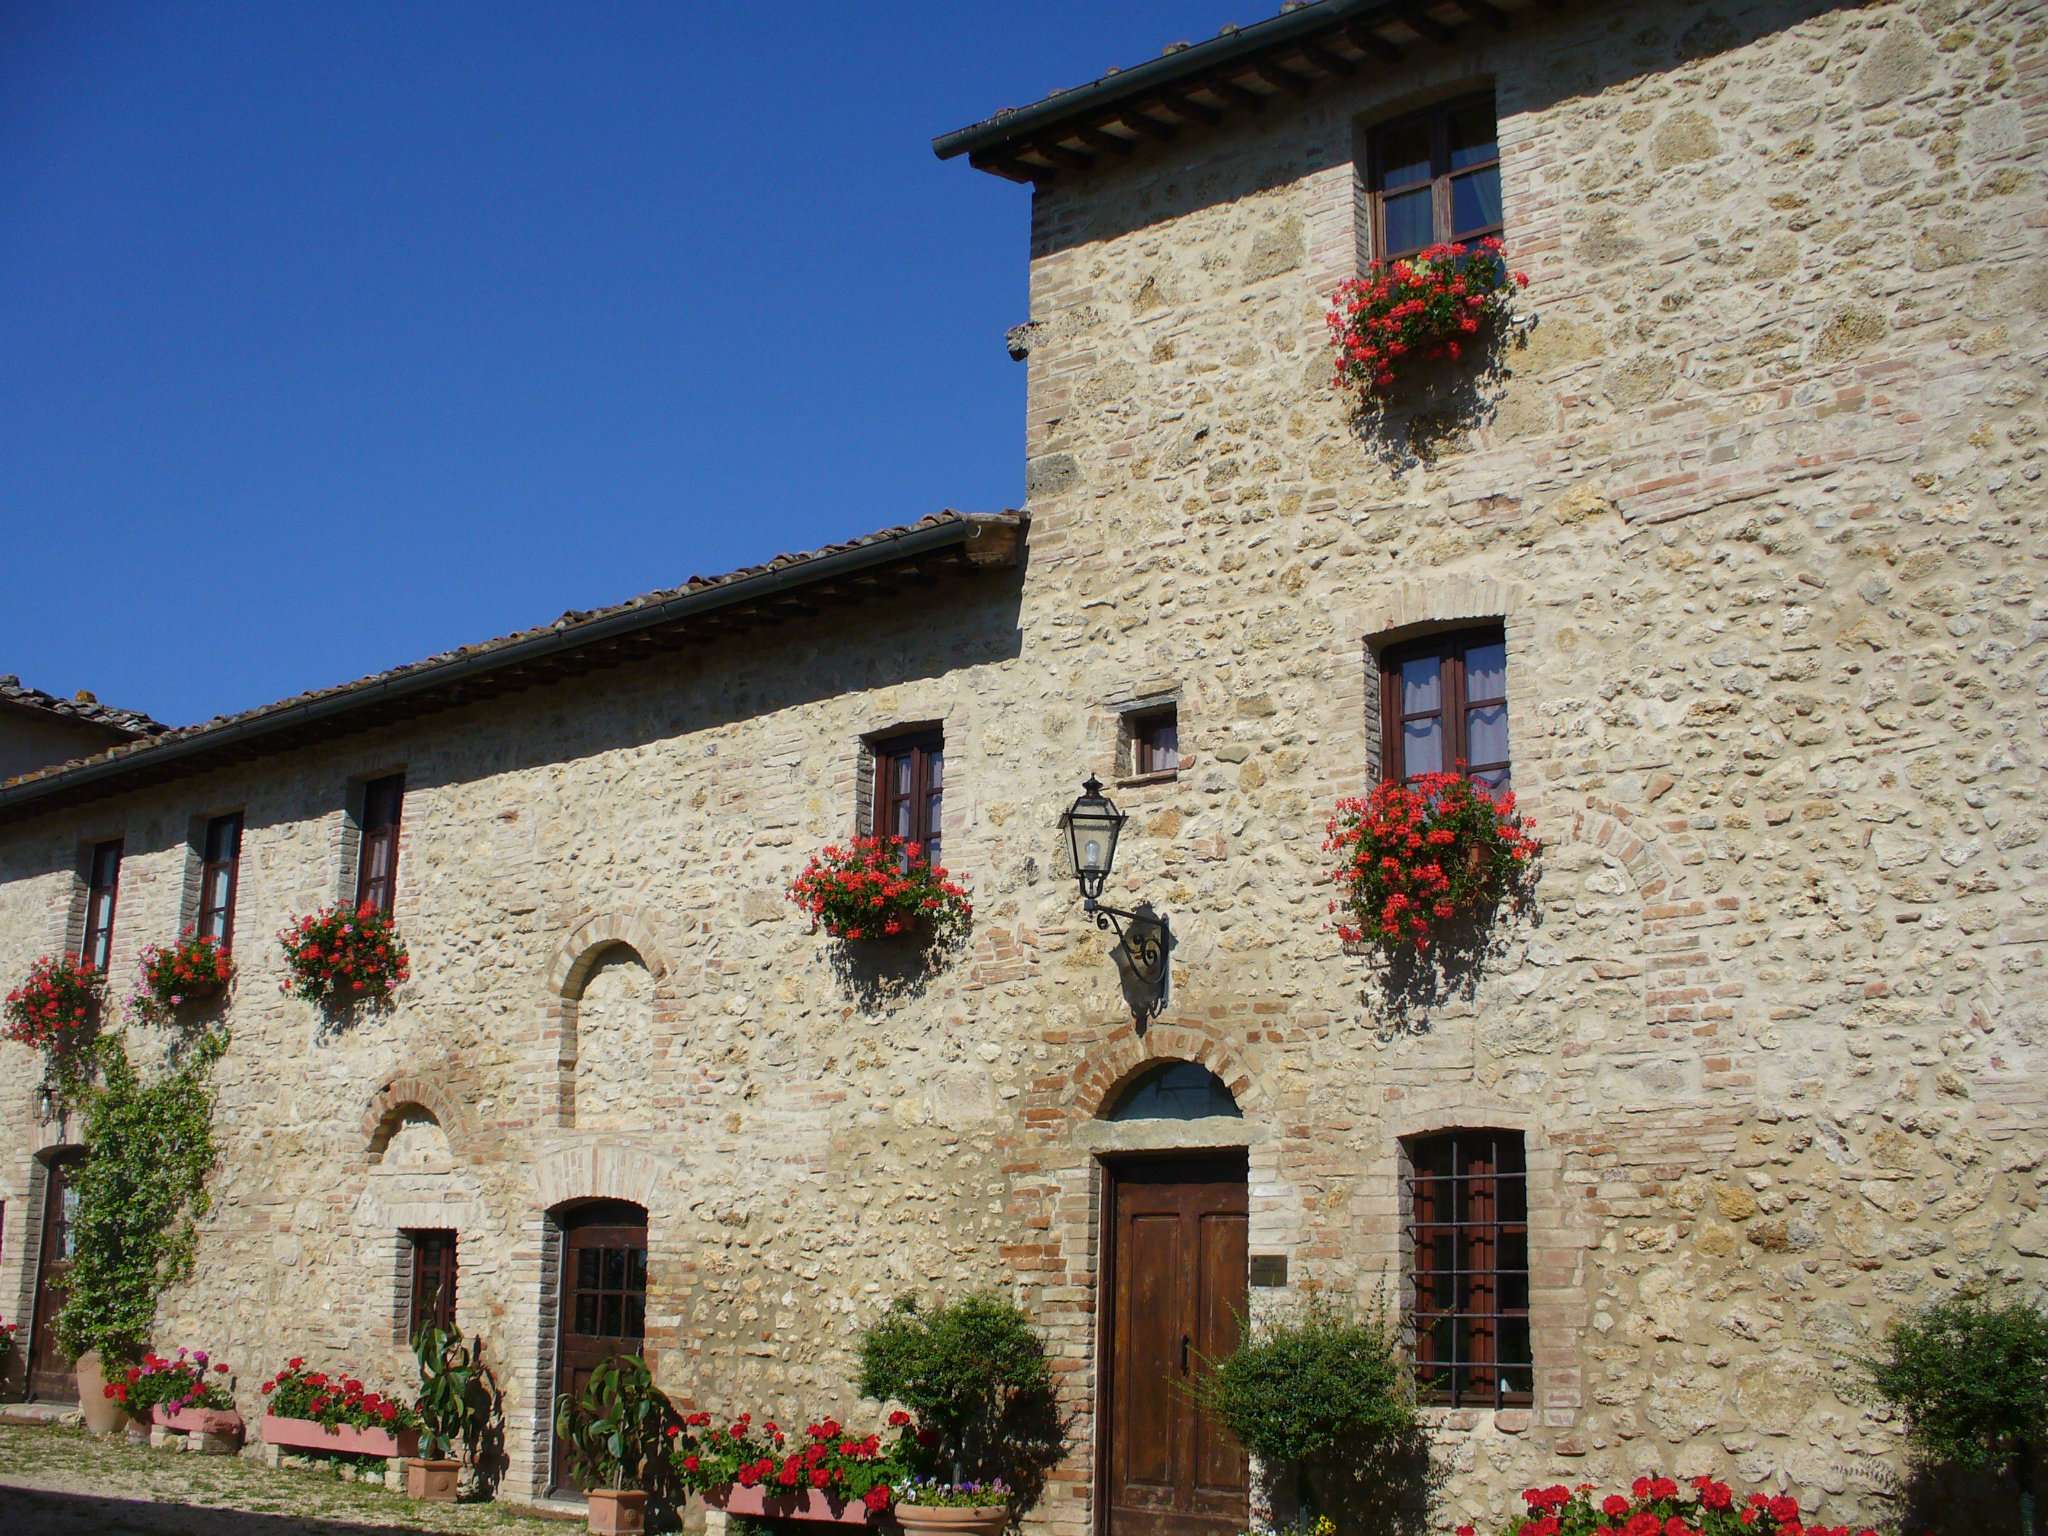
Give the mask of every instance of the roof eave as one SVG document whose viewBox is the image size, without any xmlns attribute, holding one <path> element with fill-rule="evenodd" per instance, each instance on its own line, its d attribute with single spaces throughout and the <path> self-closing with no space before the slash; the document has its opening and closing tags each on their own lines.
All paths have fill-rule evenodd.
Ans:
<svg viewBox="0 0 2048 1536">
<path fill-rule="evenodd" d="M 994 528 L 1021 529 L 1022 514 L 989 514 L 926 525 L 712 586 L 471 654 L 423 664 L 398 674 L 160 742 L 136 743 L 131 750 L 0 787 L 0 821 L 17 819 L 57 804 L 123 790 L 207 766 L 206 758 L 227 758 L 272 739 L 325 725 L 348 729 L 347 716 L 368 715 L 408 699 L 429 699 L 436 692 L 497 673 L 508 673 L 653 630 L 699 619 L 719 610 L 753 605 L 777 596 L 973 544 Z M 986 557 L 966 556 L 973 564 L 1014 564 L 1015 548 Z"/>
</svg>

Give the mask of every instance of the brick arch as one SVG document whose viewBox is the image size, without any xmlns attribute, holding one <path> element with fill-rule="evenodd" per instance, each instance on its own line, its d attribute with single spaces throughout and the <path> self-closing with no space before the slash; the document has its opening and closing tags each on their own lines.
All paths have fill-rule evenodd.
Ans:
<svg viewBox="0 0 2048 1536">
<path fill-rule="evenodd" d="M 1426 632 L 1429 628 L 1488 620 L 1503 620 L 1508 624 L 1511 656 L 1518 631 L 1526 641 L 1528 617 L 1533 608 L 1527 588 L 1516 582 L 1464 576 L 1442 576 L 1402 582 L 1369 617 L 1363 636 L 1373 649 Z"/>
<path fill-rule="evenodd" d="M 549 993 L 556 999 L 574 1002 L 604 951 L 620 944 L 632 949 L 656 981 L 665 976 L 668 966 L 645 919 L 637 912 L 604 912 L 587 914 L 572 927 L 559 944 L 546 976 Z"/>
<path fill-rule="evenodd" d="M 1203 1066 L 1220 1078 L 1246 1113 L 1266 1108 L 1266 1095 L 1231 1047 L 1201 1025 L 1176 1023 L 1157 1025 L 1142 1036 L 1127 1035 L 1102 1043 L 1088 1053 L 1074 1071 L 1064 1107 L 1077 1117 L 1100 1118 L 1138 1074 L 1163 1061 L 1191 1061 Z"/>
<path fill-rule="evenodd" d="M 618 1142 L 598 1141 L 559 1150 L 535 1161 L 531 1166 L 536 1207 L 548 1212 L 568 1203 L 592 1199 L 615 1199 L 637 1204 L 652 1215 L 659 1205 L 658 1188 L 671 1163 L 646 1150 Z"/>
<path fill-rule="evenodd" d="M 465 1105 L 441 1082 L 425 1077 L 407 1075 L 391 1078 L 376 1091 L 363 1118 L 361 1136 L 367 1160 L 373 1164 L 383 1154 L 406 1108 L 422 1109 L 436 1121 L 448 1141 L 451 1153 L 461 1159 L 464 1148 L 473 1142 L 473 1128 Z"/>
</svg>

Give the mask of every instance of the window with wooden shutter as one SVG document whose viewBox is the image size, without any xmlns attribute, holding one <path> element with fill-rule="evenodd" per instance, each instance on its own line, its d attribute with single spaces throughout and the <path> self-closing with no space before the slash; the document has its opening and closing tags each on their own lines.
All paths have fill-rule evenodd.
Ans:
<svg viewBox="0 0 2048 1536">
<path fill-rule="evenodd" d="M 1405 1142 L 1413 1298 L 1414 1362 L 1419 1392 L 1426 1401 L 1457 1406 L 1525 1406 L 1533 1402 L 1527 1184 L 1523 1139 L 1519 1132 L 1462 1128 Z"/>
<path fill-rule="evenodd" d="M 435 1326 L 452 1333 L 455 1327 L 457 1234 L 448 1229 L 420 1229 L 406 1232 L 411 1252 L 411 1302 L 409 1336 L 415 1341 L 424 1328 Z"/>
<path fill-rule="evenodd" d="M 124 843 L 118 839 L 94 844 L 89 855 L 85 922 L 78 958 L 104 973 L 109 965 Z"/>
<path fill-rule="evenodd" d="M 871 744 L 876 766 L 873 833 L 878 836 L 895 836 L 920 846 L 920 857 L 937 867 L 941 862 L 944 755 L 943 736 L 938 733 L 923 733 L 913 736 L 888 738 Z"/>
<path fill-rule="evenodd" d="M 363 788 L 363 805 L 358 852 L 356 904 L 367 903 L 388 915 L 394 906 L 405 776 L 395 774 L 367 782 Z"/>
<path fill-rule="evenodd" d="M 1426 773 L 1454 771 L 1461 762 L 1467 776 L 1500 792 L 1511 788 L 1508 739 L 1506 651 L 1503 627 L 1495 625 L 1453 631 L 1387 649 L 1381 659 L 1382 739 L 1382 777 L 1390 782 L 1406 781 Z"/>
<path fill-rule="evenodd" d="M 1373 127 L 1368 136 L 1367 183 L 1370 191 L 1373 260 L 1385 262 L 1412 255 L 1433 244 L 1456 242 L 1469 245 L 1503 233 L 1502 193 L 1494 95 L 1491 91 L 1451 100 Z"/>
<path fill-rule="evenodd" d="M 201 850 L 202 857 L 196 927 L 198 936 L 213 938 L 224 951 L 232 947 L 235 903 L 243 822 L 241 812 L 212 817 L 206 824 Z"/>
</svg>

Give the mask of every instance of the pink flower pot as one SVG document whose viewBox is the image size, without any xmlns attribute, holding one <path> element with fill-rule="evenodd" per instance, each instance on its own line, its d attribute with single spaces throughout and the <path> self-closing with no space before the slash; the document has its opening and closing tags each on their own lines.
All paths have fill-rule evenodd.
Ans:
<svg viewBox="0 0 2048 1536">
<path fill-rule="evenodd" d="M 416 1430 L 391 1431 L 343 1426 L 330 1428 L 312 1420 L 285 1418 L 266 1413 L 262 1423 L 262 1438 L 266 1444 L 292 1449 L 360 1454 L 385 1457 L 409 1457 L 417 1455 L 419 1434 Z"/>
<path fill-rule="evenodd" d="M 804 1520 L 855 1525 L 867 1525 L 873 1517 L 862 1499 L 839 1496 L 836 1502 L 821 1491 L 809 1489 L 796 1490 L 761 1486 L 747 1488 L 734 1484 L 721 1491 L 713 1490 L 702 1495 L 706 1504 L 730 1514 L 758 1518 Z"/>
<path fill-rule="evenodd" d="M 174 1410 L 160 1404 L 152 1410 L 153 1422 L 160 1427 L 178 1431 L 240 1440 L 245 1430 L 245 1424 L 240 1414 L 232 1409 L 220 1410 L 192 1407 Z"/>
</svg>

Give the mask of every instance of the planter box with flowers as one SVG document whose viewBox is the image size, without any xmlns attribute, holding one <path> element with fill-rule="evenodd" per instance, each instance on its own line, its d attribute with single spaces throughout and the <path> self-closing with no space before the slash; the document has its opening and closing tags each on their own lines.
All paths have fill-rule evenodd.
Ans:
<svg viewBox="0 0 2048 1536">
<path fill-rule="evenodd" d="M 889 1514 L 898 1488 L 908 1480 L 919 1436 L 908 1414 L 898 1411 L 890 1416 L 891 1435 L 854 1435 L 832 1418 L 807 1425 L 796 1443 L 773 1420 L 756 1427 L 746 1412 L 727 1425 L 713 1426 L 709 1413 L 695 1412 L 669 1428 L 671 1459 L 681 1483 L 711 1506 L 732 1515 L 858 1525 L 873 1523 Z"/>
<path fill-rule="evenodd" d="M 263 1443 L 272 1448 L 390 1457 L 411 1457 L 418 1453 L 419 1425 L 413 1410 L 397 1398 L 368 1391 L 362 1382 L 343 1373 L 307 1372 L 302 1357 L 293 1357 L 277 1375 L 263 1383 L 261 1391 L 268 1401 L 262 1428 Z"/>
<path fill-rule="evenodd" d="M 201 936 L 188 929 L 173 945 L 147 945 L 140 956 L 140 982 L 128 1005 L 137 1018 L 159 1025 L 175 1022 L 184 1010 L 206 1009 L 225 998 L 234 974 L 234 961 L 213 936 Z"/>
<path fill-rule="evenodd" d="M 1490 237 L 1471 247 L 1457 243 L 1433 245 L 1413 257 L 1373 266 L 1366 277 L 1343 284 L 1336 292 L 1327 319 L 1337 366 L 1333 387 L 1357 389 L 1366 404 L 1384 401 L 1403 372 L 1418 362 L 1454 361 L 1497 340 L 1512 319 L 1515 291 L 1528 285 L 1527 275 L 1506 269 L 1500 240 Z"/>
<path fill-rule="evenodd" d="M 409 978 L 409 956 L 390 916 L 368 901 L 359 906 L 343 902 L 295 920 L 278 934 L 289 972 L 280 987 L 284 993 L 318 1005 L 345 1007 L 386 1001 L 392 990 Z"/>
<path fill-rule="evenodd" d="M 0 1037 L 36 1048 L 43 1054 L 47 1081 L 70 1101 L 91 1076 L 91 1044 L 99 1018 L 105 976 L 89 961 L 45 955 L 34 962 L 26 979 L 6 995 Z"/>
<path fill-rule="evenodd" d="M 1431 773 L 1405 783 L 1383 783 L 1367 797 L 1342 799 L 1328 825 L 1324 849 L 1337 857 L 1331 875 L 1341 892 L 1331 904 L 1340 937 L 1347 943 L 1369 943 L 1388 954 L 1426 950 L 1452 921 L 1486 914 L 1505 897 L 1518 907 L 1528 900 L 1539 844 L 1518 812 L 1512 791 L 1499 795 L 1457 773 Z"/>
<path fill-rule="evenodd" d="M 1620 1536 L 1683 1531 L 1704 1536 L 1853 1536 L 1850 1525 L 1829 1526 L 1804 1520 L 1795 1497 L 1752 1492 L 1739 1499 L 1730 1485 L 1705 1475 L 1690 1479 L 1684 1491 L 1674 1478 L 1642 1476 L 1635 1479 L 1628 1494 L 1600 1494 L 1593 1483 L 1525 1489 L 1520 1498 L 1526 1509 L 1510 1514 L 1499 1528 L 1500 1536 L 1593 1536 L 1608 1531 Z M 1457 1536 L 1477 1536 L 1474 1524 L 1458 1525 Z M 1869 1530 L 1855 1527 L 1854 1536 L 1876 1536 Z"/>
<path fill-rule="evenodd" d="M 214 1454 L 231 1454 L 239 1447 L 245 1428 L 226 1383 L 218 1379 L 229 1374 L 228 1364 L 212 1360 L 206 1351 L 180 1347 L 172 1359 L 148 1351 L 140 1364 L 126 1368 L 121 1377 L 104 1385 L 104 1395 L 119 1402 L 137 1423 L 152 1426 L 151 1444 Z"/>
<path fill-rule="evenodd" d="M 930 864 L 922 844 L 894 837 L 857 837 L 848 845 L 830 844 L 812 858 L 788 890 L 789 899 L 811 917 L 813 931 L 822 927 L 831 938 L 844 941 L 900 940 L 925 948 L 949 942 L 966 928 L 973 912 L 965 890 L 943 867 Z"/>
</svg>

